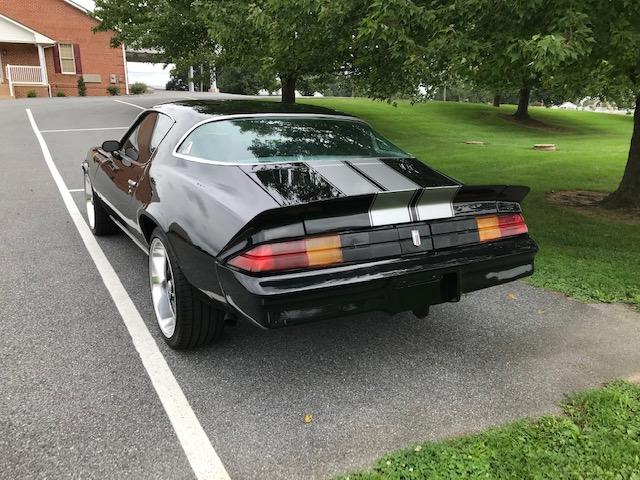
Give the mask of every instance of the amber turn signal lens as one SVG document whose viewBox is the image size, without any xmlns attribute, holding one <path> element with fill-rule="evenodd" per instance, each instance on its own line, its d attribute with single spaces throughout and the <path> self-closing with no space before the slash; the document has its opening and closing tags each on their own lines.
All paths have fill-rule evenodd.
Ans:
<svg viewBox="0 0 640 480">
<path fill-rule="evenodd" d="M 489 241 L 501 238 L 498 216 L 485 216 L 481 217 L 476 218 L 479 236 L 480 236 L 480 241 L 483 242 Z"/>
<path fill-rule="evenodd" d="M 313 237 L 299 240 L 260 245 L 230 260 L 228 264 L 249 272 L 263 272 L 289 270 L 295 269 L 326 266 L 341 263 L 343 260 L 340 237 L 336 234 L 331 236 Z"/>
<path fill-rule="evenodd" d="M 334 236 L 330 236 L 310 238 L 306 240 L 306 251 L 308 259 L 308 266 L 320 266 L 343 262 L 340 238 L 337 234 Z"/>
<path fill-rule="evenodd" d="M 476 217 L 478 231 L 481 242 L 485 242 L 522 234 L 527 233 L 528 229 L 522 214 L 515 214 L 493 215 Z"/>
</svg>

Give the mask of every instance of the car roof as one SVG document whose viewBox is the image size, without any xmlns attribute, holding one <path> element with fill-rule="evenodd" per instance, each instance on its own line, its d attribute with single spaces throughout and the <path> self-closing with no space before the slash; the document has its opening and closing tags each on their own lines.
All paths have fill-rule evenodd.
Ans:
<svg viewBox="0 0 640 480">
<path fill-rule="evenodd" d="M 153 109 L 171 115 L 178 123 L 182 120 L 200 121 L 210 117 L 234 115 L 273 114 L 331 115 L 349 117 L 353 118 L 352 116 L 342 112 L 328 108 L 309 104 L 286 104 L 278 101 L 262 100 L 228 99 L 217 99 L 215 100 L 189 100 L 166 103 L 155 106 Z"/>
</svg>

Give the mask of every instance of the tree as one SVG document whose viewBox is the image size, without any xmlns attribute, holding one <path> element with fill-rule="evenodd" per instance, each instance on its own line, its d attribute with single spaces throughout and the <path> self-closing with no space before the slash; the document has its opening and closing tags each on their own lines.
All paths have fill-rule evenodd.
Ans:
<svg viewBox="0 0 640 480">
<path fill-rule="evenodd" d="M 210 63 L 215 56 L 218 44 L 209 34 L 208 27 L 193 6 L 193 0 L 147 0 L 143 2 L 136 0 L 95 0 L 94 15 L 101 21 L 96 30 L 111 30 L 115 32 L 112 42 L 115 47 L 123 43 L 133 48 L 154 50 L 160 52 L 165 62 L 186 65 L 197 65 Z"/>
<path fill-rule="evenodd" d="M 166 90 L 177 90 L 188 91 L 190 81 L 193 82 L 195 91 L 200 91 L 204 92 L 209 91 L 212 82 L 211 73 L 213 65 L 207 63 L 199 65 L 193 69 L 193 76 L 190 77 L 192 64 L 187 61 L 176 61 L 175 67 L 170 72 L 170 80 L 166 85 Z"/>
<path fill-rule="evenodd" d="M 635 104 L 634 125 L 628 159 L 622 181 L 617 190 L 606 199 L 605 206 L 640 208 L 640 2 L 633 0 L 531 0 L 524 2 L 489 0 L 455 0 L 455 5 L 449 13 L 454 29 L 462 40 L 456 43 L 459 52 L 454 63 L 458 72 L 465 72 L 477 84 L 503 91 L 519 88 L 519 99 L 516 117 L 523 120 L 528 119 L 528 103 L 532 88 L 542 89 L 546 98 L 554 99 L 560 94 L 571 96 L 589 94 L 624 104 Z"/>
<path fill-rule="evenodd" d="M 452 59 L 458 50 L 457 43 L 460 37 L 451 24 L 449 14 L 452 0 L 372 0 L 360 9 L 362 17 L 358 20 L 354 37 L 351 72 L 357 86 L 369 97 L 382 100 L 390 100 L 398 95 L 418 99 L 433 95 L 435 87 L 444 85 L 451 76 Z M 419 87 L 424 87 L 422 94 Z"/>
<path fill-rule="evenodd" d="M 443 55 L 435 46 L 445 47 L 446 43 L 432 26 L 432 11 L 447 7 L 451 0 L 220 0 L 213 2 L 206 0 L 96 0 L 96 16 L 101 19 L 100 30 L 115 30 L 114 45 L 124 42 L 135 48 L 152 49 L 162 51 L 166 60 L 181 65 L 197 65 L 214 61 L 246 72 L 259 68 L 261 78 L 280 78 L 283 102 L 295 102 L 296 85 L 302 80 L 306 85 L 328 77 L 353 79 L 353 87 L 371 97 L 388 99 L 398 94 L 415 94 L 424 78 L 435 78 L 447 70 Z M 438 72 L 437 76 L 431 77 L 424 72 Z"/>
<path fill-rule="evenodd" d="M 222 63 L 219 62 L 216 67 L 218 86 L 221 91 L 227 93 L 249 95 L 254 95 L 258 94 L 260 90 L 266 90 L 270 92 L 277 90 L 279 86 L 275 76 L 265 75 L 258 65 L 251 68 L 243 68 L 234 64 Z"/>
<path fill-rule="evenodd" d="M 359 1 L 341 0 L 221 0 L 214 2 L 199 0 L 194 2 L 209 28 L 210 36 L 217 39 L 221 46 L 220 54 L 223 61 L 241 68 L 259 65 L 265 75 L 278 76 L 281 82 L 283 103 L 295 103 L 296 83 L 303 77 L 339 72 L 349 60 L 350 50 Z"/>
<path fill-rule="evenodd" d="M 634 105 L 635 109 L 631 142 L 624 174 L 618 189 L 605 200 L 604 205 L 614 208 L 640 208 L 640 2 L 633 0 L 612 0 L 605 2 L 589 0 L 585 2 L 585 11 L 589 16 L 588 20 L 594 40 L 588 59 L 574 69 L 575 87 L 581 89 L 586 80 L 588 93 L 604 99 L 616 101 L 620 105 Z"/>
<path fill-rule="evenodd" d="M 444 21 L 452 24 L 458 36 L 456 53 L 454 63 L 457 73 L 469 79 L 479 86 L 496 91 L 518 91 L 518 107 L 514 117 L 524 121 L 529 119 L 528 109 L 533 88 L 546 88 L 557 83 L 557 77 L 562 76 L 567 69 L 588 52 L 593 40 L 587 22 L 587 15 L 583 12 L 584 1 L 574 0 L 529 0 L 525 2 L 501 0 L 455 0 Z"/>
</svg>

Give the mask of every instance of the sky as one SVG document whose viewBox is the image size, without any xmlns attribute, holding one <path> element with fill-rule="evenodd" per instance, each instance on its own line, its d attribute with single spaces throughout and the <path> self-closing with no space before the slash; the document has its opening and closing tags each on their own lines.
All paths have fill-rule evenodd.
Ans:
<svg viewBox="0 0 640 480">
<path fill-rule="evenodd" d="M 73 0 L 74 2 L 79 4 L 84 7 L 89 9 L 93 9 L 94 7 L 94 1 L 92 0 Z"/>
<path fill-rule="evenodd" d="M 91 9 L 95 8 L 94 7 L 94 1 L 92 0 L 73 0 L 74 2 L 79 4 L 86 8 Z"/>
<path fill-rule="evenodd" d="M 128 62 L 128 71 L 129 83 L 134 83 L 138 81 L 143 82 L 152 87 L 159 88 L 164 88 L 170 77 L 169 72 L 174 65 L 170 65 L 166 70 L 163 64 L 156 64 L 133 62 Z M 94 0 L 72 0 L 76 3 L 88 9 L 94 9 Z"/>
</svg>

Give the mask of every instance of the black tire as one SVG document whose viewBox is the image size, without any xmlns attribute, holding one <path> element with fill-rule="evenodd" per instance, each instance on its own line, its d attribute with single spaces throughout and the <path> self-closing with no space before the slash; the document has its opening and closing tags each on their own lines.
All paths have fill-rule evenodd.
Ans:
<svg viewBox="0 0 640 480">
<path fill-rule="evenodd" d="M 111 235 L 120 231 L 110 217 L 102 202 L 97 195 L 93 193 L 94 198 L 95 218 L 95 223 L 92 231 L 96 236 Z"/>
<path fill-rule="evenodd" d="M 94 235 L 99 236 L 112 234 L 117 232 L 118 228 L 111 219 L 108 212 L 99 198 L 93 190 L 87 173 L 84 173 L 85 193 L 85 201 L 87 218 L 89 226 Z M 93 209 L 93 221 L 92 221 L 90 209 Z"/>
<path fill-rule="evenodd" d="M 149 273 L 151 286 L 153 290 L 151 274 L 152 249 L 154 245 L 154 240 L 160 242 L 164 248 L 171 273 L 175 298 L 174 305 L 175 326 L 172 334 L 168 336 L 160 324 L 158 312 L 154 303 L 154 313 L 161 333 L 166 343 L 173 349 L 188 349 L 207 345 L 215 341 L 221 336 L 224 325 L 224 312 L 218 308 L 203 294 L 188 282 L 181 270 L 176 256 L 165 234 L 157 227 L 153 232 L 149 241 L 150 249 L 150 269 Z M 152 302 L 154 301 L 152 290 Z"/>
</svg>

